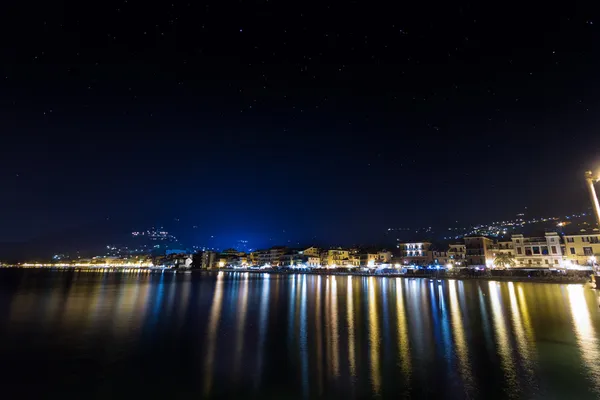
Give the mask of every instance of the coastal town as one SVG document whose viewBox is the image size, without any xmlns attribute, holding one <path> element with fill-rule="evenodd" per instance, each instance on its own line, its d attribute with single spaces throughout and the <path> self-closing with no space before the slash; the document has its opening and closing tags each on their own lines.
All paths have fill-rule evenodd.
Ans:
<svg viewBox="0 0 600 400">
<path fill-rule="evenodd" d="M 232 248 L 221 251 L 203 250 L 188 252 L 181 250 L 169 250 L 159 256 L 141 255 L 126 258 L 114 257 L 97 257 L 66 262 L 40 263 L 24 263 L 19 265 L 27 267 L 39 266 L 120 267 L 138 268 L 151 267 L 186 269 L 297 269 L 325 269 L 357 271 L 436 269 L 453 270 L 467 269 L 482 270 L 496 269 L 547 270 L 593 270 L 598 264 L 597 257 L 600 253 L 600 231 L 595 227 L 571 233 L 546 232 L 541 236 L 525 236 L 521 234 L 513 234 L 510 239 L 493 239 L 486 236 L 468 236 L 445 247 L 428 241 L 398 242 L 395 248 L 346 248 L 338 247 L 325 249 L 314 246 L 303 248 L 292 248 L 284 246 L 274 246 L 270 248 L 246 252 Z"/>
<path fill-rule="evenodd" d="M 594 185 L 600 180 L 598 176 L 587 170 L 585 176 L 595 221 L 574 223 L 574 215 L 563 220 L 556 218 L 545 218 L 526 221 L 522 219 L 477 227 L 467 234 L 444 241 L 435 241 L 427 238 L 429 230 L 415 232 L 419 237 L 409 241 L 397 239 L 394 246 L 382 246 L 320 247 L 316 245 L 308 246 L 274 246 L 264 249 L 249 249 L 247 240 L 238 240 L 238 248 L 231 247 L 221 251 L 213 248 L 200 248 L 184 249 L 176 237 L 162 228 L 130 232 L 135 240 L 143 239 L 145 243 L 137 248 L 106 246 L 106 254 L 88 258 L 66 256 L 62 254 L 53 255 L 51 262 L 25 262 L 1 266 L 32 267 L 139 269 L 143 268 L 185 270 L 213 270 L 224 269 L 265 270 L 326 270 L 371 273 L 405 273 L 418 270 L 469 271 L 514 270 L 527 271 L 586 271 L 596 275 L 600 256 L 600 207 Z M 537 235 L 527 235 L 520 231 L 526 223 L 542 222 L 546 224 L 543 232 Z"/>
</svg>

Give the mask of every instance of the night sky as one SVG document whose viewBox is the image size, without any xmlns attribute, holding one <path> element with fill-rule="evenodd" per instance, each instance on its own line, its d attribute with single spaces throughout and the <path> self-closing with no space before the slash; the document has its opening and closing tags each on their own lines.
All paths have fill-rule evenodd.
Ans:
<svg viewBox="0 0 600 400">
<path fill-rule="evenodd" d="M 26 241 L 49 235 L 58 238 L 71 229 L 93 229 L 109 220 L 125 232 L 162 224 L 192 229 L 191 239 L 201 245 L 210 237 L 251 240 L 254 247 L 291 241 L 329 243 L 376 242 L 388 227 L 465 225 L 511 217 L 527 207 L 532 215 L 560 215 L 589 209 L 582 171 L 600 166 L 600 18 L 596 18 L 593 2 L 532 3 L 482 2 L 391 2 L 387 7 L 378 2 L 204 1 L 157 1 L 122 0 L 118 1 L 4 2 L 0 58 L 1 146 L 0 242 Z"/>
</svg>

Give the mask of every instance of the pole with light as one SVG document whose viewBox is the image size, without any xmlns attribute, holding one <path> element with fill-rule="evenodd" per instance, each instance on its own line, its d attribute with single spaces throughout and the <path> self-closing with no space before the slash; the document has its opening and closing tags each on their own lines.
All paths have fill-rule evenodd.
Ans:
<svg viewBox="0 0 600 400">
<path fill-rule="evenodd" d="M 599 174 L 595 174 L 591 171 L 586 171 L 585 176 L 592 203 L 598 226 L 600 229 L 600 203 L 599 203 L 594 184 L 600 180 Z"/>
</svg>

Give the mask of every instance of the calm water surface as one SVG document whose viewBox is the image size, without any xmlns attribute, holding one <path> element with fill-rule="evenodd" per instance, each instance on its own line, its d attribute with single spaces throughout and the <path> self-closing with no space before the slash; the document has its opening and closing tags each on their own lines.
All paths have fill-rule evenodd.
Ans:
<svg viewBox="0 0 600 400">
<path fill-rule="evenodd" d="M 155 274 L 84 273 L 4 270 L 0 272 L 0 356 L 3 366 L 0 378 L 3 393 L 16 393 L 25 398 L 55 394 L 91 398 L 135 396 L 139 398 L 244 398 L 389 397 L 590 399 L 600 397 L 600 314 L 597 293 L 581 285 L 569 285 L 475 281 L 433 281 L 422 279 L 233 273 Z"/>
</svg>

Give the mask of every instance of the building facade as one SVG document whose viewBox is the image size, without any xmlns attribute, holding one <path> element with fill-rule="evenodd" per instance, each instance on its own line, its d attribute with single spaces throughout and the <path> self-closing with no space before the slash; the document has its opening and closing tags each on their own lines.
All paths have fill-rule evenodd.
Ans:
<svg viewBox="0 0 600 400">
<path fill-rule="evenodd" d="M 319 257 L 320 255 L 321 250 L 319 248 L 312 246 L 302 251 L 303 254 L 309 256 L 315 256 Z"/>
<path fill-rule="evenodd" d="M 572 234 L 565 234 L 564 236 L 565 256 L 567 268 L 573 266 L 590 266 L 597 265 L 600 260 L 600 233 L 596 230 L 590 230 L 588 231 L 582 231 Z"/>
<path fill-rule="evenodd" d="M 393 259 L 392 253 L 389 251 L 379 251 L 378 254 L 378 262 L 382 264 L 387 264 L 392 262 L 392 257 Z"/>
<path fill-rule="evenodd" d="M 465 257 L 466 265 L 471 268 L 482 268 L 491 267 L 493 262 L 493 241 L 485 236 L 467 236 L 464 238 L 465 244 Z"/>
<path fill-rule="evenodd" d="M 448 256 L 448 263 L 450 263 L 456 267 L 464 267 L 466 262 L 466 248 L 465 244 L 460 243 L 458 244 L 450 244 L 447 252 Z"/>
<path fill-rule="evenodd" d="M 542 237 L 525 237 L 521 234 L 512 235 L 512 239 L 514 251 L 515 260 L 517 264 L 516 267 L 523 268 L 561 268 L 563 257 L 560 236 L 555 232 L 548 232 Z"/>
<path fill-rule="evenodd" d="M 430 251 L 431 243 L 429 242 L 414 242 L 410 243 L 399 243 L 397 247 L 401 250 L 400 251 L 403 265 L 418 265 L 423 266 L 432 264 L 433 259 L 431 249 Z"/>
<path fill-rule="evenodd" d="M 347 250 L 340 248 L 330 249 L 325 252 L 326 262 L 323 264 L 329 267 L 348 267 L 353 266 L 350 258 L 350 254 L 349 250 Z"/>
<path fill-rule="evenodd" d="M 433 264 L 446 266 L 445 265 L 449 263 L 449 256 L 447 251 L 442 251 L 436 250 L 432 252 Z"/>
</svg>

